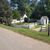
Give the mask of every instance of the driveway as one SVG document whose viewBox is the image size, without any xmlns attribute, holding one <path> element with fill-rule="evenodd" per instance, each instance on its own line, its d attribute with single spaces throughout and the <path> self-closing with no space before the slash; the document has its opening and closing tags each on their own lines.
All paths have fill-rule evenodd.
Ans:
<svg viewBox="0 0 50 50">
<path fill-rule="evenodd" d="M 30 38 L 19 34 L 6 29 L 2 28 L 0 28 L 0 50 L 50 50 L 50 45 L 46 43 L 42 42 L 41 41 Z"/>
</svg>

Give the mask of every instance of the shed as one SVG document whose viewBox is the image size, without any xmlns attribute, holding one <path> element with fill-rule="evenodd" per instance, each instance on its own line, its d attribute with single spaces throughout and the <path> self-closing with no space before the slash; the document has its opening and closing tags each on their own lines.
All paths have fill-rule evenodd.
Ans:
<svg viewBox="0 0 50 50">
<path fill-rule="evenodd" d="M 40 23 L 44 25 L 48 25 L 49 23 L 49 18 L 46 16 L 42 16 L 40 20 Z"/>
</svg>

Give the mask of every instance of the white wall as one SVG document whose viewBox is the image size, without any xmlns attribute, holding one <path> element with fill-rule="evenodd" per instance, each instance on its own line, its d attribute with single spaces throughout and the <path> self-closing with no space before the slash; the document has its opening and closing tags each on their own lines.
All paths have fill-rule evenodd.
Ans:
<svg viewBox="0 0 50 50">
<path fill-rule="evenodd" d="M 44 25 L 48 24 L 49 23 L 49 19 L 42 18 L 44 17 L 42 17 L 40 21 L 42 22 L 40 23 Z M 46 21 L 46 20 L 47 20 L 47 24 Z"/>
</svg>

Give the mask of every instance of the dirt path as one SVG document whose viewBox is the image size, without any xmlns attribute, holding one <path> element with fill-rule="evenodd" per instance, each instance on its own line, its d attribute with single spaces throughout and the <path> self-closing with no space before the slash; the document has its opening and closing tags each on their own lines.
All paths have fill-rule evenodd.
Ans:
<svg viewBox="0 0 50 50">
<path fill-rule="evenodd" d="M 13 32 L 2 28 L 0 28 L 0 50 L 50 50 L 50 45 L 47 44 L 37 40 L 24 36 Z"/>
</svg>

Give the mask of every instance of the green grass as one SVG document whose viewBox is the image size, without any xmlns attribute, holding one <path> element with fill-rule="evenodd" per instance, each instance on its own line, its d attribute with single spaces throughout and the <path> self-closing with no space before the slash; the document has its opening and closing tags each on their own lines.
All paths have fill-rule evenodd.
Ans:
<svg viewBox="0 0 50 50">
<path fill-rule="evenodd" d="M 47 32 L 36 32 L 32 30 L 23 28 L 16 28 L 8 26 L 7 26 L 0 24 L 0 27 L 7 28 L 5 29 L 11 30 L 15 32 L 17 32 L 23 35 L 28 36 L 32 38 L 34 38 L 45 42 L 50 43 L 50 35 L 48 38 Z"/>
<path fill-rule="evenodd" d="M 41 25 L 36 25 L 35 28 L 37 28 L 41 27 Z"/>
<path fill-rule="evenodd" d="M 15 24 L 20 25 L 25 24 L 23 23 L 19 22 L 21 23 L 17 23 Z"/>
</svg>

